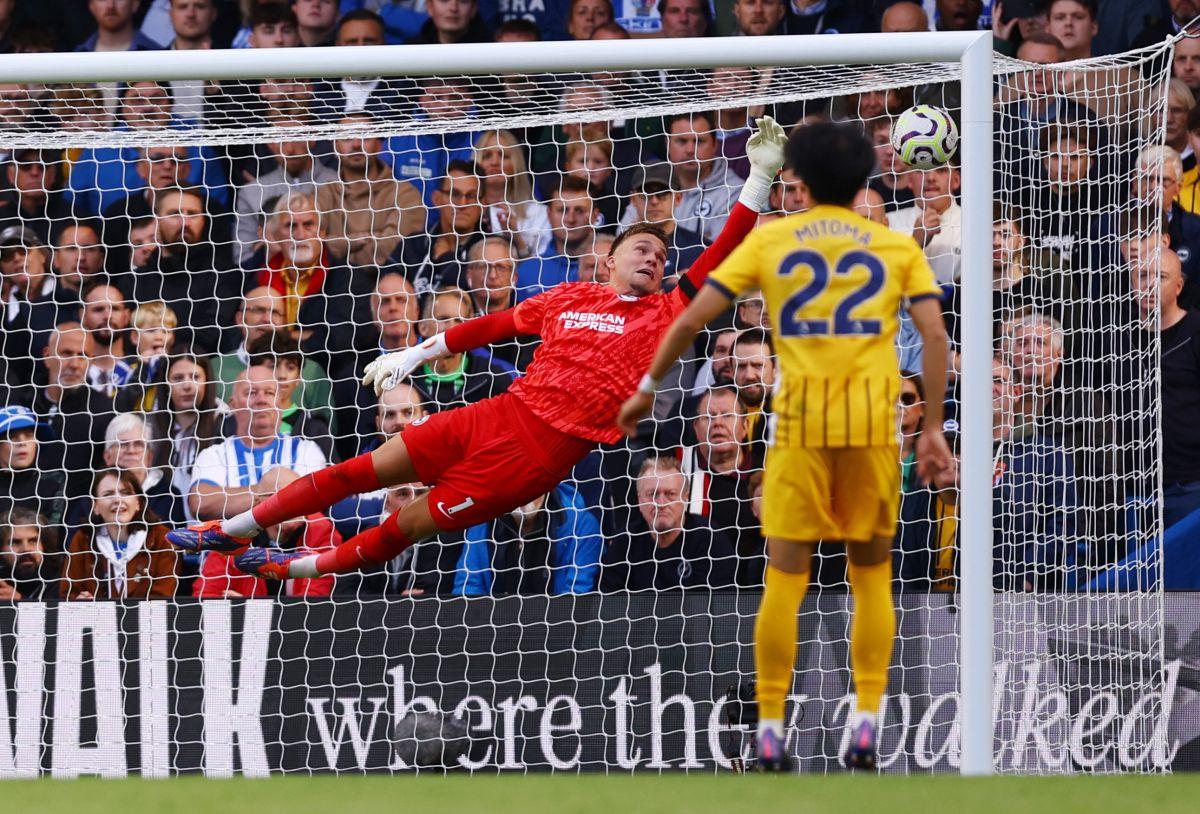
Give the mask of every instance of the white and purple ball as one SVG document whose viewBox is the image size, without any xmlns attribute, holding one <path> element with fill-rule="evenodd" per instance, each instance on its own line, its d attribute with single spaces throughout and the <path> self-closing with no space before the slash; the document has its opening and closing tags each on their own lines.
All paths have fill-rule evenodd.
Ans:
<svg viewBox="0 0 1200 814">
<path fill-rule="evenodd" d="M 959 137 L 956 125 L 947 112 L 940 108 L 929 105 L 917 105 L 903 112 L 893 123 L 891 131 L 891 143 L 898 156 L 906 163 L 918 169 L 930 169 L 944 164 L 953 158 L 957 148 Z"/>
</svg>

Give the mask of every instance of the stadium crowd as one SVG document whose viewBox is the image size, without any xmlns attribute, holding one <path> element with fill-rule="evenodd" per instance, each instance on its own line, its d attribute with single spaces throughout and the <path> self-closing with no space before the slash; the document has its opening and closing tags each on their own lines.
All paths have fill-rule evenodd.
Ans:
<svg viewBox="0 0 1200 814">
<path fill-rule="evenodd" d="M 761 473 L 776 374 L 770 316 L 753 296 L 738 303 L 678 367 L 640 438 L 594 452 L 553 492 L 495 521 L 415 546 L 380 571 L 275 584 L 241 573 L 225 554 L 183 555 L 164 541 L 169 526 L 238 514 L 297 477 L 372 448 L 432 413 L 501 394 L 531 361 L 536 337 L 441 359 L 378 398 L 359 382 L 367 362 L 474 317 L 502 310 L 566 280 L 608 281 L 604 258 L 615 235 L 637 221 L 655 221 L 671 238 L 667 276 L 679 275 L 719 233 L 747 170 L 745 144 L 758 108 L 500 130 L 472 129 L 472 119 L 530 104 L 570 111 L 619 106 L 618 96 L 691 88 L 696 79 L 669 72 L 575 76 L 555 86 L 522 75 L 470 82 L 463 78 L 140 82 L 59 88 L 0 84 L 0 128 L 45 131 L 146 129 L 166 134 L 152 146 L 0 150 L 0 268 L 4 306 L 0 416 L 0 599 L 393 595 L 555 594 L 623 590 L 754 587 L 762 584 Z M 1143 138 L 1139 111 L 1064 71 L 1030 69 L 997 86 L 997 203 L 993 236 L 997 344 L 994 369 L 997 585 L 1016 590 L 1075 589 L 1134 554 L 1150 528 L 1144 505 L 1158 453 L 1144 447 L 1150 338 L 1161 331 L 1164 518 L 1169 527 L 1200 508 L 1200 294 L 1200 169 L 1200 38 L 1178 41 L 1166 101 L 1166 139 Z M 1000 51 L 1043 66 L 1157 43 L 1187 28 L 1200 11 L 1195 0 L 924 0 L 659 0 L 658 4 L 601 0 L 266 0 L 0 1 L 0 53 L 609 39 L 992 28 Z M 916 101 L 957 109 L 955 86 L 929 85 L 776 105 L 768 111 L 789 128 L 815 116 L 858 121 L 878 148 L 878 173 L 855 204 L 861 214 L 912 235 L 924 249 L 945 291 L 947 324 L 958 337 L 959 169 L 911 170 L 896 157 L 888 138 L 892 118 Z M 898 347 L 905 376 L 898 409 L 904 497 L 895 553 L 897 590 L 955 589 L 955 474 L 925 485 L 914 476 L 913 442 L 926 400 L 956 395 L 924 392 L 914 332 L 902 332 Z M 343 501 L 324 514 L 265 530 L 271 545 L 319 552 L 379 522 L 425 489 L 417 483 Z M 187 130 L 253 120 L 279 129 L 281 140 L 251 146 L 185 147 Z M 723 69 L 706 73 L 710 96 L 734 100 L 770 79 L 766 70 Z M 808 208 L 805 188 L 784 168 L 763 221 Z M 385 120 L 454 120 L 454 132 L 373 138 L 372 124 Z M 833 546 L 819 552 L 816 580 L 828 590 L 847 587 L 844 555 Z M 344 138 L 305 141 L 294 135 L 317 123 L 345 123 Z M 1110 79 L 1131 88 L 1136 67 L 1116 67 Z"/>
</svg>

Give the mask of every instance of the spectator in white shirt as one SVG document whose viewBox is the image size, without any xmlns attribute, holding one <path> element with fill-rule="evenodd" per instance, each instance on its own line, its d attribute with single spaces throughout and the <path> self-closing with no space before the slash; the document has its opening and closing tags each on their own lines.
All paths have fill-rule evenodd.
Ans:
<svg viewBox="0 0 1200 814">
<path fill-rule="evenodd" d="M 194 463 L 189 505 L 192 515 L 202 520 L 229 517 L 248 510 L 278 490 L 288 471 L 302 477 L 327 466 L 327 460 L 314 441 L 281 434 L 281 415 L 279 407 L 279 383 L 272 370 L 265 366 L 252 366 L 237 377 L 232 402 L 237 430 L 236 436 L 200 452 Z"/>
<path fill-rule="evenodd" d="M 942 284 L 953 282 L 959 278 L 961 247 L 961 210 L 955 198 L 960 182 L 959 169 L 950 164 L 927 170 L 914 172 L 912 181 L 916 199 L 914 205 L 887 214 L 887 225 L 895 231 L 911 235 L 923 249 L 933 269 L 938 282 Z"/>
</svg>

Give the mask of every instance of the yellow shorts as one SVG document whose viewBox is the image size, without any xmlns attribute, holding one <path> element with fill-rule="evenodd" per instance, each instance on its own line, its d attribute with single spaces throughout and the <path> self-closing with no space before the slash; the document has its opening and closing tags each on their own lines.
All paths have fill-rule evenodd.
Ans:
<svg viewBox="0 0 1200 814">
<path fill-rule="evenodd" d="M 893 445 L 855 448 L 771 447 L 766 455 L 762 517 L 764 535 L 802 541 L 831 541 L 866 542 L 875 537 L 891 537 L 895 535 L 900 499 L 900 469 L 898 448 Z"/>
</svg>

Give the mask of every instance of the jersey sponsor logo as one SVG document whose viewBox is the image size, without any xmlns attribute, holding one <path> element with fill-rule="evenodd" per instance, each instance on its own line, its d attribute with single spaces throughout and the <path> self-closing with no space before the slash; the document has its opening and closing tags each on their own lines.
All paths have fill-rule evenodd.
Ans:
<svg viewBox="0 0 1200 814">
<path fill-rule="evenodd" d="M 442 500 L 437 502 L 437 509 L 449 517 L 474 505 L 474 499 L 468 496 L 463 502 L 447 508 Z"/>
<path fill-rule="evenodd" d="M 606 313 L 601 313 L 570 311 L 564 311 L 557 316 L 565 330 L 582 329 L 591 330 L 603 333 L 624 334 L 626 318 L 622 316 Z"/>
</svg>

